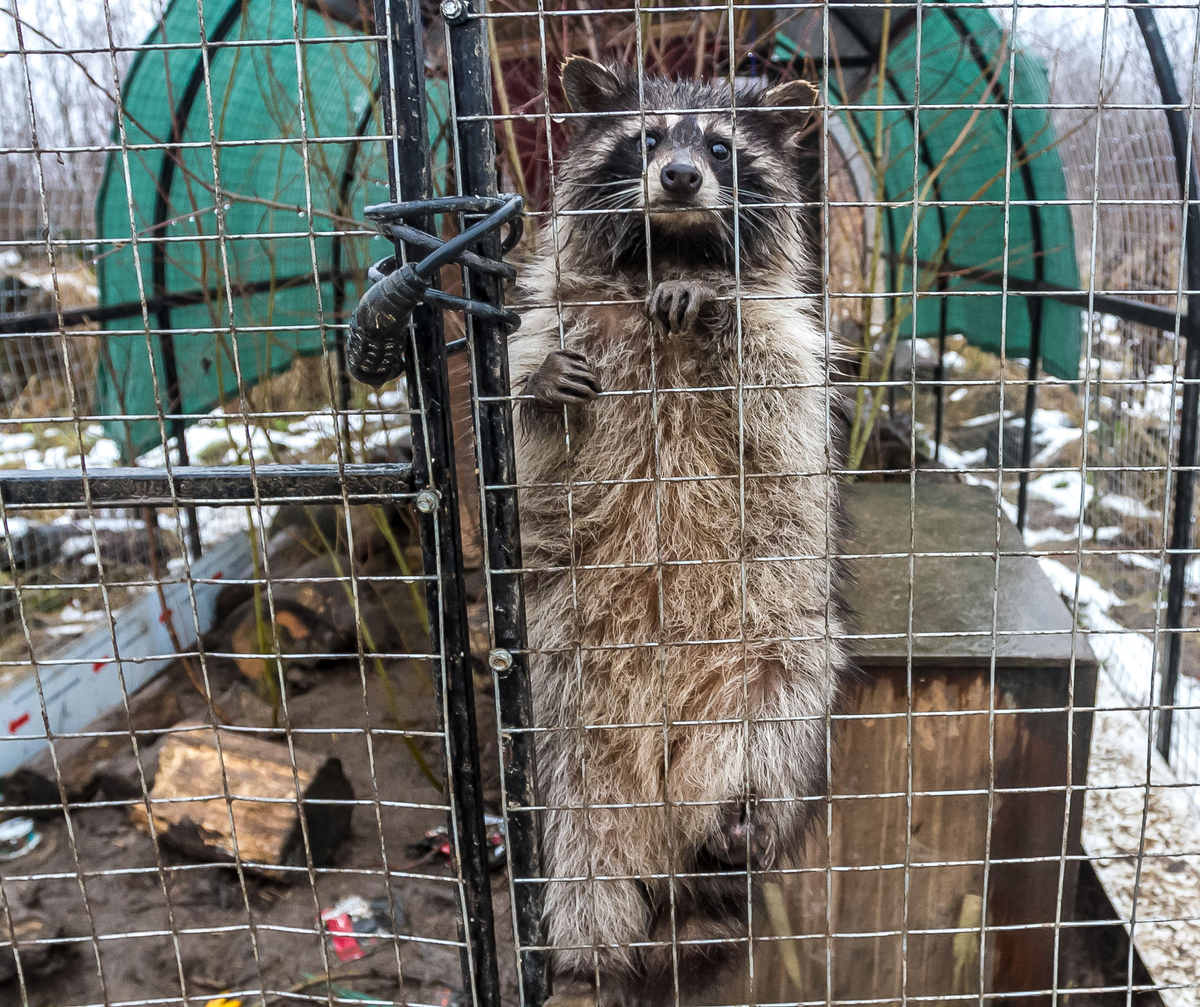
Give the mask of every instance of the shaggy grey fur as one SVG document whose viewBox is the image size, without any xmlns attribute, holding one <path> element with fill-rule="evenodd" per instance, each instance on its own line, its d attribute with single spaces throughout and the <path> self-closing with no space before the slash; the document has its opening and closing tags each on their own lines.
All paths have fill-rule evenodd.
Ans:
<svg viewBox="0 0 1200 1007">
<path fill-rule="evenodd" d="M 666 1003 L 673 981 L 695 986 L 733 953 L 745 954 L 747 871 L 795 863 L 811 811 L 824 791 L 826 718 L 845 663 L 830 561 L 837 533 L 826 340 L 808 278 L 814 258 L 802 208 L 811 161 L 812 89 L 802 81 L 737 96 L 736 137 L 728 85 L 643 79 L 630 74 L 575 58 L 564 67 L 564 88 L 575 111 L 611 113 L 584 120 L 557 181 L 557 220 L 544 226 L 536 262 L 523 271 L 523 325 L 509 344 L 514 388 L 527 396 L 518 405 L 518 463 L 534 691 L 545 842 L 546 910 L 558 1002 Z M 672 159 L 688 158 L 703 177 L 698 193 L 683 200 L 664 189 L 660 168 Z M 651 147 L 643 184 L 641 98 Z M 734 220 L 733 161 L 741 214 Z"/>
</svg>

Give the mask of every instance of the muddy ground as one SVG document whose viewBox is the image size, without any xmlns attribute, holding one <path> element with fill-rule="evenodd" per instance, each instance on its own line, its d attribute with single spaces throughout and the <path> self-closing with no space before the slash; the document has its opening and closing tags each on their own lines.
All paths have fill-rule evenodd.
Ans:
<svg viewBox="0 0 1200 1007">
<path fill-rule="evenodd" d="M 306 674 L 288 700 L 296 749 L 338 757 L 359 801 L 380 800 L 381 832 L 373 805 L 357 805 L 352 813 L 352 838 L 342 846 L 335 865 L 289 884 L 247 876 L 244 889 L 230 867 L 194 862 L 164 847 L 157 862 L 150 838 L 131 824 L 127 808 L 99 800 L 72 808 L 70 818 L 40 823 L 44 841 L 30 855 L 4 865 L 2 890 L 12 911 L 32 910 L 61 925 L 64 940 L 47 973 L 0 984 L 0 1004 L 45 1007 L 132 1003 L 207 1005 L 228 990 L 247 1007 L 267 1005 L 330 1003 L 330 994 L 345 1003 L 359 997 L 451 1007 L 460 1003 L 462 982 L 457 940 L 456 890 L 448 868 L 439 862 L 418 864 L 409 846 L 445 820 L 440 797 L 396 734 L 373 735 L 375 772 L 372 776 L 364 729 L 363 678 L 353 663 Z M 1064 995 L 1080 1007 L 1116 1007 L 1123 1003 L 1128 946 L 1121 926 L 1063 931 L 1059 978 L 1061 988 L 1109 988 L 1109 993 Z M 402 913 L 401 940 L 364 945 L 367 957 L 343 962 L 317 929 L 318 912 L 354 894 L 369 900 L 386 897 L 383 862 L 386 853 L 394 898 Z M 392 688 L 414 731 L 434 729 L 432 692 L 422 675 L 393 673 Z M 504 873 L 492 877 L 504 1003 L 518 1003 Z M 379 680 L 366 675 L 366 698 L 373 730 L 388 729 L 388 699 Z M 1083 919 L 1113 919 L 1090 871 L 1081 893 Z M 197 703 L 180 668 L 166 672 L 187 708 Z M 235 680 L 236 672 L 214 660 L 214 686 Z M 714 990 L 710 1003 L 738 1003 L 744 998 Z M 421 748 L 436 767 L 436 745 L 428 739 Z M 1144 1007 L 1158 1002 L 1152 997 L 1134 997 Z"/>
<path fill-rule="evenodd" d="M 320 728 L 322 733 L 294 733 L 295 748 L 338 757 L 359 801 L 380 800 L 381 809 L 360 804 L 352 812 L 352 838 L 342 846 L 334 866 L 288 884 L 247 876 L 244 893 L 235 869 L 195 862 L 164 848 L 158 861 L 150 837 L 132 826 L 127 809 L 94 802 L 73 808 L 69 818 L 40 823 L 43 843 L 26 857 L 3 865 L 3 893 L 12 910 L 31 909 L 62 925 L 65 943 L 51 973 L 0 985 L 0 1003 L 47 1007 L 128 1001 L 181 1003 L 181 974 L 188 1003 L 202 1005 L 224 991 L 240 992 L 244 1007 L 259 1005 L 265 988 L 267 1004 L 327 1002 L 324 978 L 329 967 L 338 995 L 350 992 L 415 1003 L 448 1004 L 457 998 L 461 980 L 456 924 L 456 887 L 444 863 L 412 864 L 418 857 L 407 848 L 445 820 L 441 795 L 423 776 L 410 752 L 396 735 L 373 736 L 374 775 L 366 746 L 363 678 L 354 663 L 307 674 L 309 689 L 289 696 L 290 721 L 297 730 Z M 384 856 L 392 876 L 393 897 L 403 914 L 403 941 L 380 941 L 363 960 L 342 963 L 327 942 L 324 957 L 317 913 L 350 895 L 386 899 Z M 411 669 L 391 675 L 395 695 L 413 730 L 436 730 L 432 691 L 423 677 Z M 382 712 L 390 706 L 379 679 L 367 673 L 366 697 L 372 729 L 395 728 Z M 493 881 L 501 946 L 510 946 L 503 874 Z M 508 1003 L 514 997 L 514 965 L 507 959 L 501 965 Z M 421 746 L 433 767 L 439 765 L 435 743 L 425 738 Z M 235 671 L 214 671 L 216 692 Z M 170 669 L 184 695 L 190 690 L 182 673 Z M 297 996 L 270 995 L 293 989 Z"/>
<path fill-rule="evenodd" d="M 320 663 L 320 654 L 354 652 L 359 643 L 341 586 L 333 582 L 348 565 L 334 522 L 315 538 L 308 533 L 271 551 L 272 575 L 275 582 L 275 604 L 297 618 L 281 620 L 281 648 L 313 657 L 288 666 L 287 713 L 296 750 L 338 759 L 355 793 L 350 835 L 331 866 L 284 883 L 186 857 L 135 827 L 125 803 L 96 792 L 38 823 L 43 841 L 30 854 L 0 865 L 0 892 L 9 913 L 45 918 L 59 937 L 53 954 L 22 953 L 27 975 L 5 982 L 0 960 L 0 1007 L 78 1007 L 95 1004 L 167 1004 L 203 1007 L 227 992 L 247 1007 L 375 998 L 388 1002 L 450 1006 L 461 997 L 462 975 L 457 939 L 457 891 L 448 866 L 409 849 L 446 819 L 443 799 L 398 731 L 436 733 L 437 719 L 428 671 L 408 661 Z M 363 619 L 374 647 L 362 640 L 364 649 L 387 653 L 420 651 L 426 637 L 407 585 L 394 580 L 395 557 L 365 519 L 354 541 L 366 544 L 358 558 Z M 1128 946 L 1118 925 L 1064 933 L 1059 965 L 1059 988 L 1110 987 L 1111 993 L 1067 996 L 1092 1007 L 1122 1002 Z M 352 896 L 387 901 L 389 873 L 392 899 L 401 911 L 400 939 L 360 946 L 366 957 L 344 962 L 318 924 L 319 913 Z M 212 656 L 238 650 L 237 631 L 254 603 L 231 589 L 220 624 L 208 640 L 206 670 L 214 697 L 237 685 L 271 699 L 261 685 L 264 663 Z M 171 724 L 209 714 L 181 664 L 163 674 L 180 715 L 138 735 L 151 753 Z M 493 876 L 493 892 L 504 1003 L 518 1002 L 506 884 L 502 873 Z M 442 758 L 436 736 L 415 739 L 424 761 L 439 775 Z M 490 771 L 484 788 L 497 792 L 495 749 L 482 759 Z M 316 545 L 332 541 L 339 560 L 334 564 Z M 710 1003 L 744 1002 L 714 989 Z M 494 724 L 480 723 L 481 738 L 495 738 Z M 1039 510 L 1031 515 L 1037 527 L 1054 519 Z M 1088 905 L 1083 918 L 1109 918 Z M 396 516 L 391 523 L 397 535 L 408 529 Z M 114 739 L 111 745 L 132 752 L 127 739 Z M 420 565 L 408 538 L 410 568 Z"/>
</svg>

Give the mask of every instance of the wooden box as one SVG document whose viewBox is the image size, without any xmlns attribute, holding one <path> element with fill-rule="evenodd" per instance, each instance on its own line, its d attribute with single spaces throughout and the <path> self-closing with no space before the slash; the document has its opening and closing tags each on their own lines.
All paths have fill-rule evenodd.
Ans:
<svg viewBox="0 0 1200 1007">
<path fill-rule="evenodd" d="M 936 1000 L 1005 992 L 1004 1003 L 1048 1002 L 1055 979 L 1055 921 L 1071 918 L 1078 868 L 1083 791 L 1087 765 L 1097 665 L 1082 632 L 1072 633 L 1072 617 L 1007 517 L 998 519 L 995 490 L 952 483 L 923 483 L 915 493 L 915 551 L 911 546 L 909 484 L 863 484 L 846 487 L 845 500 L 853 526 L 845 548 L 859 675 L 849 686 L 834 726 L 829 828 L 822 815 L 808 844 L 806 871 L 765 879 L 756 903 L 754 1002 L 826 1000 L 900 1002 L 902 997 Z"/>
</svg>

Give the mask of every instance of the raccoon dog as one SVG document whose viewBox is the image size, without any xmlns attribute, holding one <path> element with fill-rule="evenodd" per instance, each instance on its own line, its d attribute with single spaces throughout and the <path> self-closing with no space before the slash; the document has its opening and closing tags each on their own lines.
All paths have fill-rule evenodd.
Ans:
<svg viewBox="0 0 1200 1007">
<path fill-rule="evenodd" d="M 828 563 L 834 487 L 830 476 L 826 337 L 809 291 L 814 254 L 801 209 L 815 168 L 814 91 L 805 81 L 737 93 L 733 115 L 729 84 L 669 81 L 574 58 L 563 69 L 564 90 L 573 111 L 604 114 L 583 118 L 556 183 L 558 218 L 524 277 L 522 327 L 509 344 L 518 416 L 518 468 L 530 631 L 544 835 L 545 902 L 557 1003 L 630 1005 L 666 1001 L 674 981 L 697 990 L 745 943 L 749 873 L 795 861 L 825 776 L 825 721 L 844 662 Z"/>
</svg>

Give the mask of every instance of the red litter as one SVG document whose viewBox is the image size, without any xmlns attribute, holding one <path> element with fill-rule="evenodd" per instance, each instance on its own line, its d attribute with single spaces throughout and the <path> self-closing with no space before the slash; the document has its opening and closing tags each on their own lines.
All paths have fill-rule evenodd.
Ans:
<svg viewBox="0 0 1200 1007">
<path fill-rule="evenodd" d="M 452 844 L 447 826 L 440 825 L 427 831 L 419 842 L 408 845 L 409 852 L 419 857 L 421 861 L 439 859 L 446 863 L 452 862 Z M 486 841 L 488 846 L 488 862 L 490 870 L 497 870 L 503 867 L 506 861 L 506 849 L 504 821 L 502 817 L 485 814 Z"/>
<path fill-rule="evenodd" d="M 369 901 L 358 895 L 351 895 L 342 899 L 332 907 L 323 911 L 320 918 L 335 954 L 341 962 L 352 962 L 367 957 L 378 943 L 402 934 L 406 928 L 404 916 L 398 899 L 393 895 L 394 927 L 389 925 L 388 898 L 380 896 Z"/>
</svg>

